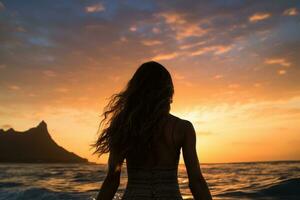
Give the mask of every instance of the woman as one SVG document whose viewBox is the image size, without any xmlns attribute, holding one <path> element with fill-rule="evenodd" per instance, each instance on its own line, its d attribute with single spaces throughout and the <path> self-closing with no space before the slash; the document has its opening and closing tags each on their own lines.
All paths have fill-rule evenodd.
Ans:
<svg viewBox="0 0 300 200">
<path fill-rule="evenodd" d="M 126 160 L 128 179 L 127 185 L 122 199 L 127 200 L 170 199 L 174 200 L 181 199 L 177 177 L 177 173 L 180 151 L 182 149 L 184 160 L 186 167 L 189 180 L 189 186 L 193 195 L 195 200 L 207 200 L 212 199 L 211 195 L 205 180 L 201 172 L 195 146 L 196 142 L 196 136 L 195 131 L 191 122 L 179 118 L 169 113 L 174 91 L 172 80 L 170 74 L 161 64 L 152 61 L 143 64 L 139 67 L 127 85 L 125 90 L 117 94 L 113 95 L 103 114 L 105 118 L 100 122 L 104 127 L 95 145 L 95 153 L 101 155 L 109 152 L 108 167 L 108 172 L 98 195 L 97 200 L 112 200 L 119 186 L 121 169 L 123 161 Z"/>
</svg>

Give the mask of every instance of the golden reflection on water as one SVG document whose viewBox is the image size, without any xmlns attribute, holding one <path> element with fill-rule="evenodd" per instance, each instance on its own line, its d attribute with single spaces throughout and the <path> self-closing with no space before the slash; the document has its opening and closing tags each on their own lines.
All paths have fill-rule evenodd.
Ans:
<svg viewBox="0 0 300 200">
<path fill-rule="evenodd" d="M 106 166 L 102 165 L 44 164 L 8 164 L 4 165 L 0 165 L 0 184 L 5 185 L 13 183 L 18 185 L 13 187 L 8 187 L 7 191 L 11 191 L 12 194 L 16 194 L 36 188 L 43 195 L 49 195 L 52 199 L 51 195 L 70 195 L 72 200 L 77 199 L 91 200 L 96 196 L 106 175 Z M 300 179 L 300 162 L 283 162 L 275 163 L 248 163 L 226 164 L 202 164 L 201 166 L 204 177 L 207 181 L 212 194 L 215 200 L 234 200 L 240 200 L 259 199 L 259 198 L 243 198 L 238 194 L 249 194 L 258 191 L 263 191 L 273 186 L 280 186 L 282 181 L 286 181 L 294 187 Z M 178 171 L 178 181 L 183 199 L 193 199 L 192 195 L 188 186 L 188 178 L 184 165 L 180 165 Z M 127 175 L 126 168 L 122 168 L 121 179 L 120 185 L 117 193 L 114 199 L 121 199 L 123 193 L 126 187 L 127 181 Z M 260 199 L 276 199 L 271 197 L 264 197 Z M 23 199 L 18 197 L 17 199 Z"/>
</svg>

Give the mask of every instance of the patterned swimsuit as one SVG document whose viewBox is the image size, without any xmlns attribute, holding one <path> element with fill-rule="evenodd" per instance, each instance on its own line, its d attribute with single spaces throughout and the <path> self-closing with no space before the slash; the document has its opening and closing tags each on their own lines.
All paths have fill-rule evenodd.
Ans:
<svg viewBox="0 0 300 200">
<path fill-rule="evenodd" d="M 150 168 L 152 169 L 144 168 L 138 168 L 128 167 L 127 170 L 128 180 L 127 184 L 122 200 L 181 200 L 183 199 L 180 193 L 178 181 L 177 176 L 178 165 L 180 153 L 179 148 L 172 153 L 175 153 L 177 161 L 176 167 L 172 168 Z M 179 118 L 177 117 L 171 132 L 172 136 L 173 146 L 175 146 L 174 136 L 174 128 Z"/>
<path fill-rule="evenodd" d="M 122 199 L 125 200 L 182 200 L 179 188 L 177 177 L 177 168 L 163 169 L 153 169 L 131 168 L 127 169 L 128 176 L 128 180 L 126 188 Z"/>
</svg>

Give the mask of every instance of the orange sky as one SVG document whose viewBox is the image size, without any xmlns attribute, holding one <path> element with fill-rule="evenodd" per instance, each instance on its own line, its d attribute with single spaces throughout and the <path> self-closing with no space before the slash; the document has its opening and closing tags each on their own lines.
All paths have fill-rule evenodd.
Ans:
<svg viewBox="0 0 300 200">
<path fill-rule="evenodd" d="M 175 87 L 175 94 L 171 112 L 179 117 L 190 120 L 194 125 L 197 132 L 197 149 L 201 162 L 226 162 L 300 159 L 300 81 L 299 56 L 300 48 L 299 3 L 295 1 L 275 4 L 270 1 L 246 3 L 219 3 L 213 2 L 196 5 L 188 1 L 183 5 L 180 1 L 168 4 L 157 1 L 151 3 L 142 1 L 137 2 L 127 1 L 120 3 L 105 1 L 66 2 L 58 4 L 46 1 L 33 4 L 22 2 L 0 1 L 1 26 L 0 31 L 0 128 L 22 130 L 35 126 L 43 119 L 47 122 L 50 134 L 58 144 L 92 161 L 107 162 L 105 157 L 99 159 L 91 155 L 90 145 L 95 139 L 102 109 L 110 96 L 122 89 L 142 62 L 153 60 L 160 62 L 171 72 Z"/>
</svg>

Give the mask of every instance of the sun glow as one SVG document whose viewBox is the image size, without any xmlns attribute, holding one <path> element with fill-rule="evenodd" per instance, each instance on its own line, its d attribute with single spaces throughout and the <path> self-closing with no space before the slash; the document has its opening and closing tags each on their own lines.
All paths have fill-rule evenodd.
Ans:
<svg viewBox="0 0 300 200">
<path fill-rule="evenodd" d="M 47 2 L 31 4 L 24 1 L 0 1 L 1 26 L 0 93 L 0 128 L 8 129 L 25 130 L 36 125 L 43 119 L 47 122 L 50 134 L 58 144 L 73 152 L 96 162 L 107 162 L 107 155 L 99 159 L 94 155 L 90 145 L 95 141 L 101 113 L 111 95 L 122 90 L 140 64 L 153 59 L 164 65 L 171 73 L 175 87 L 175 91 L 171 113 L 192 122 L 197 133 L 197 151 L 202 162 L 215 162 L 300 159 L 300 142 L 299 138 L 300 126 L 300 85 L 299 34 L 299 5 L 295 2 L 283 1 L 278 7 L 266 2 L 266 11 L 255 1 L 239 4 L 237 10 L 235 4 L 210 1 L 206 3 L 186 3 L 184 7 L 178 2 L 168 6 L 163 3 L 131 1 L 118 4 L 107 2 L 99 3 L 83 1 Z"/>
</svg>

